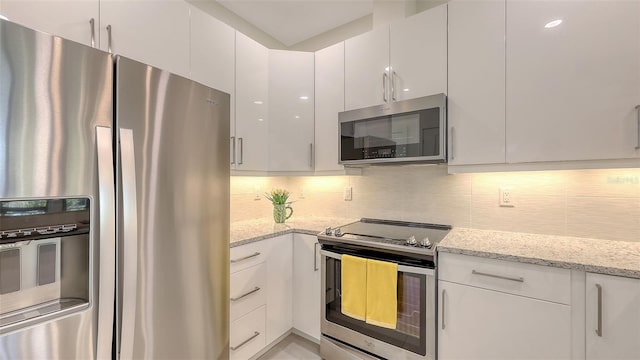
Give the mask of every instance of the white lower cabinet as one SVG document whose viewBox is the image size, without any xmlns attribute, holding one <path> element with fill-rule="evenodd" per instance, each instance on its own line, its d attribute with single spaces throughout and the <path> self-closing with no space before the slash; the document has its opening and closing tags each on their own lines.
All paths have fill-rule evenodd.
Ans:
<svg viewBox="0 0 640 360">
<path fill-rule="evenodd" d="M 320 247 L 316 236 L 303 234 L 294 234 L 293 249 L 293 327 L 299 331 L 318 341 L 320 340 L 321 295 Z"/>
<path fill-rule="evenodd" d="M 586 278 L 586 360 L 605 359 L 609 360 L 620 359 L 640 359 L 640 279 L 634 279 L 615 276 L 587 273 Z"/>
<path fill-rule="evenodd" d="M 440 275 L 438 301 L 438 359 L 571 359 L 571 305 L 560 303 L 568 298 L 563 292 L 570 293 L 570 270 L 449 254 L 441 254 L 439 260 Z M 559 289 L 552 292 L 547 289 Z"/>
<path fill-rule="evenodd" d="M 231 322 L 230 331 L 230 359 L 235 360 L 246 360 L 250 358 L 265 347 L 265 327 L 266 306 L 263 305 L 236 320 Z"/>
<path fill-rule="evenodd" d="M 267 286 L 266 292 L 267 298 L 266 331 L 268 345 L 289 331 L 292 327 L 293 322 L 292 317 L 292 240 L 292 234 L 287 234 L 267 240 L 266 255 L 267 270 L 266 268 Z"/>
</svg>

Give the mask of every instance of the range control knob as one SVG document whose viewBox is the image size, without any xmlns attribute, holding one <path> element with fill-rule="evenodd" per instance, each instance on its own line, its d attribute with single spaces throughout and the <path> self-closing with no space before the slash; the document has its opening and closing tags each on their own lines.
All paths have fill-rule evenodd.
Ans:
<svg viewBox="0 0 640 360">
<path fill-rule="evenodd" d="M 331 236 L 332 234 L 332 229 L 331 227 L 327 227 L 325 230 L 325 235 Z"/>
<path fill-rule="evenodd" d="M 415 237 L 415 236 L 411 235 L 406 241 L 406 244 L 410 246 L 415 246 L 417 245 L 417 241 Z"/>
<path fill-rule="evenodd" d="M 343 235 L 340 228 L 339 227 L 334 230 L 334 236 L 339 237 L 341 237 Z"/>
<path fill-rule="evenodd" d="M 429 248 L 433 245 L 432 244 L 427 236 L 420 241 L 420 245 L 423 247 Z"/>
</svg>

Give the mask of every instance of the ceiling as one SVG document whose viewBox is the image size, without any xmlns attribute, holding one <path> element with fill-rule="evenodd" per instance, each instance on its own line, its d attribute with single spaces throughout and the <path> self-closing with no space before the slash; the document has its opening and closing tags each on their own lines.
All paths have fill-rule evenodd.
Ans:
<svg viewBox="0 0 640 360">
<path fill-rule="evenodd" d="M 287 46 L 293 45 L 360 18 L 372 14 L 373 10 L 373 0 L 216 0 L 218 3 Z"/>
</svg>

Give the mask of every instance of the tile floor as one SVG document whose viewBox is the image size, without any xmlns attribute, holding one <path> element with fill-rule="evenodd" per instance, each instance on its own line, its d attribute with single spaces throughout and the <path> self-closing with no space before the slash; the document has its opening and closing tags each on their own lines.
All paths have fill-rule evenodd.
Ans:
<svg viewBox="0 0 640 360">
<path fill-rule="evenodd" d="M 291 334 L 284 339 L 259 358 L 257 360 L 320 360 L 321 358 L 319 354 L 319 345 L 314 343 L 295 334 Z"/>
</svg>

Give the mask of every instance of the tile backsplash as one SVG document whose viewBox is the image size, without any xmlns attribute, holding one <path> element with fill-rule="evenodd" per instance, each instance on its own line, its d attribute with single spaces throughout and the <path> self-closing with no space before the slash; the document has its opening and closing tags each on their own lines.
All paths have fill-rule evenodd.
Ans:
<svg viewBox="0 0 640 360">
<path fill-rule="evenodd" d="M 271 216 L 271 205 L 263 196 L 264 192 L 277 187 L 285 188 L 292 192 L 294 216 L 320 216 L 353 218 L 368 217 L 449 224 L 462 227 L 598 238 L 615 240 L 640 241 L 640 169 L 574 170 L 462 174 L 448 175 L 446 166 L 408 166 L 363 168 L 362 175 L 354 176 L 275 177 L 231 177 L 231 220 L 235 221 Z M 510 189 L 513 207 L 499 207 L 499 192 L 502 187 Z M 344 187 L 352 187 L 352 201 L 343 200 Z"/>
</svg>

